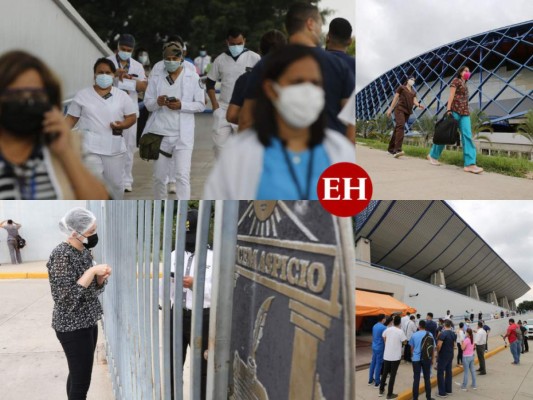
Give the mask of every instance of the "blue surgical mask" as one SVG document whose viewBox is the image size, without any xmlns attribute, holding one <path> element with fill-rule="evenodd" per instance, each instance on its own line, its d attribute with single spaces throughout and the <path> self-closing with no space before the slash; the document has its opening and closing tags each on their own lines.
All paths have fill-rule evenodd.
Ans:
<svg viewBox="0 0 533 400">
<path fill-rule="evenodd" d="M 98 86 L 102 89 L 105 89 L 109 87 L 113 84 L 113 76 L 111 75 L 103 74 L 99 74 L 98 76 L 97 74 L 95 81 L 97 85 Z"/>
<path fill-rule="evenodd" d="M 200 51 L 199 54 L 201 57 L 205 57 L 206 55 L 206 51 Z"/>
<path fill-rule="evenodd" d="M 166 71 L 170 73 L 175 72 L 181 66 L 182 62 L 180 61 L 172 61 L 164 60 L 164 63 Z"/>
<path fill-rule="evenodd" d="M 242 45 L 230 45 L 228 46 L 229 50 L 233 57 L 237 57 L 238 56 L 243 52 L 244 48 L 244 44 Z"/>
<path fill-rule="evenodd" d="M 132 53 L 131 52 L 119 51 L 118 54 L 121 60 L 125 61 L 129 60 L 132 55 Z"/>
</svg>

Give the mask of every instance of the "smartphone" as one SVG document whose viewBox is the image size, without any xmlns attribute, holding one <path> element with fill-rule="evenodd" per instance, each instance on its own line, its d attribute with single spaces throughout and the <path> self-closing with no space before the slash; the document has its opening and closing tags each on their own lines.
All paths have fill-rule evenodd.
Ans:
<svg viewBox="0 0 533 400">
<path fill-rule="evenodd" d="M 167 97 L 166 101 L 169 102 L 175 102 L 178 100 L 174 97 Z"/>
</svg>

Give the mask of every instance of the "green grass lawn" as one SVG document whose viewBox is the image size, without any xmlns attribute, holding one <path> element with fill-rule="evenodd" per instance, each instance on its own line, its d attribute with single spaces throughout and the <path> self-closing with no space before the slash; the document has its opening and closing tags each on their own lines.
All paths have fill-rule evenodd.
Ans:
<svg viewBox="0 0 533 400">
<path fill-rule="evenodd" d="M 527 178 L 532 179 L 533 175 L 533 163 L 525 159 L 500 156 L 492 156 L 477 154 L 477 165 L 481 167 L 486 171 L 493 172 L 515 177 Z M 438 162 L 463 167 L 463 155 L 462 151 L 445 150 L 442 154 Z M 402 148 L 406 155 L 419 158 L 425 159 L 429 152 L 429 148 L 410 145 L 403 145 Z M 386 151 L 389 144 L 370 139 L 358 138 L 357 139 L 358 143 L 364 143 L 370 148 Z"/>
</svg>

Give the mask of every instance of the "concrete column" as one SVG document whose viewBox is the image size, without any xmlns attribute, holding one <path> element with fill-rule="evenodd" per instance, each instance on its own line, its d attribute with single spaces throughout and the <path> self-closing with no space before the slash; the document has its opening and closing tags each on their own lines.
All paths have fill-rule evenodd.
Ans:
<svg viewBox="0 0 533 400">
<path fill-rule="evenodd" d="M 516 311 L 516 304 L 514 300 L 513 299 L 510 303 L 509 301 L 510 310 L 515 311 Z"/>
<path fill-rule="evenodd" d="M 371 265 L 371 244 L 369 239 L 362 237 L 357 241 L 355 249 L 356 259 L 356 263 L 360 262 L 364 264 Z"/>
<path fill-rule="evenodd" d="M 491 291 L 493 292 L 488 293 L 487 298 L 487 302 L 496 306 L 500 305 L 499 304 L 497 296 L 495 292 L 496 291 Z"/>
<path fill-rule="evenodd" d="M 508 310 L 509 310 L 509 304 L 508 300 L 506 296 L 500 298 L 499 303 L 500 307 L 502 307 Z"/>
<path fill-rule="evenodd" d="M 467 296 L 468 296 L 477 300 L 481 300 L 479 298 L 478 288 L 477 290 L 477 286 L 475 283 L 470 285 L 467 288 Z"/>
<path fill-rule="evenodd" d="M 434 272 L 431 276 L 431 281 L 430 279 L 431 284 L 438 286 L 444 287 L 445 288 L 446 286 L 444 273 L 442 269 L 437 270 L 439 271 Z"/>
</svg>

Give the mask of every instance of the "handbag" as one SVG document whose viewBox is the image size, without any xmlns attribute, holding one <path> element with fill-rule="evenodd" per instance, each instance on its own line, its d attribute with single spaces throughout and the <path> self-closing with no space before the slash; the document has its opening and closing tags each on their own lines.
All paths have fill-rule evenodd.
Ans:
<svg viewBox="0 0 533 400">
<path fill-rule="evenodd" d="M 433 138 L 433 143 L 437 145 L 451 145 L 456 144 L 458 147 L 460 144 L 460 137 L 458 129 L 459 125 L 457 120 L 450 115 L 444 115 L 440 120 L 436 122 Z"/>
<path fill-rule="evenodd" d="M 146 160 L 158 160 L 160 154 L 161 154 L 171 159 L 172 154 L 165 152 L 161 150 L 161 144 L 164 136 L 151 133 L 147 133 L 142 135 L 139 142 L 139 151 L 141 159 Z"/>
<path fill-rule="evenodd" d="M 26 245 L 26 240 L 24 239 L 19 235 L 17 235 L 16 238 L 16 247 L 19 249 L 21 249 L 25 247 Z"/>
</svg>

